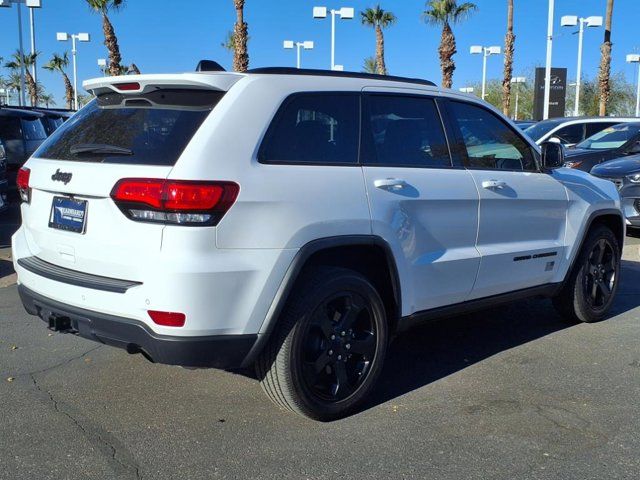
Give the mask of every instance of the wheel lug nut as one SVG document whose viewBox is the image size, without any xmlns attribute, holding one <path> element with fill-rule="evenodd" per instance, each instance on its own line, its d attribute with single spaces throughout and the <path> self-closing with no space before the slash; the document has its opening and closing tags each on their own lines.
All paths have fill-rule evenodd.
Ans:
<svg viewBox="0 0 640 480">
<path fill-rule="evenodd" d="M 333 350 L 329 350 L 328 353 L 329 356 L 333 355 L 334 351 L 333 353 Z"/>
<path fill-rule="evenodd" d="M 346 344 L 345 347 L 346 349 L 350 349 L 351 347 L 351 345 L 350 344 Z"/>
<path fill-rule="evenodd" d="M 337 357 L 338 360 L 341 360 L 342 358 L 341 354 L 340 356 L 339 354 Z"/>
<path fill-rule="evenodd" d="M 345 331 L 342 331 L 341 334 L 341 336 L 345 336 Z"/>
<path fill-rule="evenodd" d="M 333 340 L 335 339 L 335 335 L 331 335 L 330 339 Z"/>
</svg>

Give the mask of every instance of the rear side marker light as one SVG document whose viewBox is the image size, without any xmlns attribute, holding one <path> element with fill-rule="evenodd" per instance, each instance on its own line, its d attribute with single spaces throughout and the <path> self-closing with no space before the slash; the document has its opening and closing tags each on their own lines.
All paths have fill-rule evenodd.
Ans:
<svg viewBox="0 0 640 480">
<path fill-rule="evenodd" d="M 210 182 L 131 178 L 120 180 L 114 187 L 111 193 L 112 198 L 121 211 L 131 219 L 136 221 L 197 226 L 212 226 L 218 223 L 236 200 L 240 188 L 236 183 L 222 181 Z"/>
<path fill-rule="evenodd" d="M 180 327 L 184 326 L 186 318 L 185 314 L 181 313 L 174 312 L 152 311 L 147 311 L 153 322 L 159 325 L 173 327 Z"/>
<path fill-rule="evenodd" d="M 128 83 L 117 83 L 113 84 L 114 87 L 120 91 L 135 91 L 140 90 L 140 84 L 136 82 L 130 82 Z"/>
<path fill-rule="evenodd" d="M 18 170 L 16 182 L 20 197 L 24 202 L 28 203 L 30 202 L 31 190 L 29 186 L 30 174 L 30 168 L 23 167 Z"/>
</svg>

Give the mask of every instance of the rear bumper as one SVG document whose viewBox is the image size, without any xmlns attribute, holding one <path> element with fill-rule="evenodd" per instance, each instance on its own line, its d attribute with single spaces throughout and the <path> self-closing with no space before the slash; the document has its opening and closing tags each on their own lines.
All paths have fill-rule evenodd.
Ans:
<svg viewBox="0 0 640 480">
<path fill-rule="evenodd" d="M 70 306 L 45 297 L 30 290 L 23 285 L 19 285 L 18 290 L 24 307 L 28 313 L 39 317 L 53 329 L 74 334 L 90 340 L 124 349 L 130 353 L 141 353 L 150 360 L 157 363 L 190 367 L 232 369 L 241 367 L 258 338 L 257 334 L 201 336 L 192 337 L 161 335 L 154 332 L 142 322 L 135 320 L 105 314 Z"/>
</svg>

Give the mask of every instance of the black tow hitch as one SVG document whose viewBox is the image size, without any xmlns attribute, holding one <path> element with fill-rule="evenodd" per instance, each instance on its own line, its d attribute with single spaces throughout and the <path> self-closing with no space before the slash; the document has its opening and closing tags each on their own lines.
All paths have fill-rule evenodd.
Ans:
<svg viewBox="0 0 640 480">
<path fill-rule="evenodd" d="M 71 321 L 69 317 L 59 316 L 54 314 L 50 314 L 48 318 L 49 329 L 54 331 L 63 332 L 68 331 L 72 329 L 71 325 Z"/>
</svg>

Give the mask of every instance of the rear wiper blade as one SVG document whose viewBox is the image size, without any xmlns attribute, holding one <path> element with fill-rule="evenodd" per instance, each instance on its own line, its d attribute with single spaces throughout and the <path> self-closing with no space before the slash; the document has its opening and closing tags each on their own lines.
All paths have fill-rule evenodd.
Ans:
<svg viewBox="0 0 640 480">
<path fill-rule="evenodd" d="M 79 144 L 73 145 L 70 149 L 71 154 L 99 154 L 122 155 L 133 155 L 133 151 L 130 149 L 114 145 L 106 144 Z"/>
</svg>

